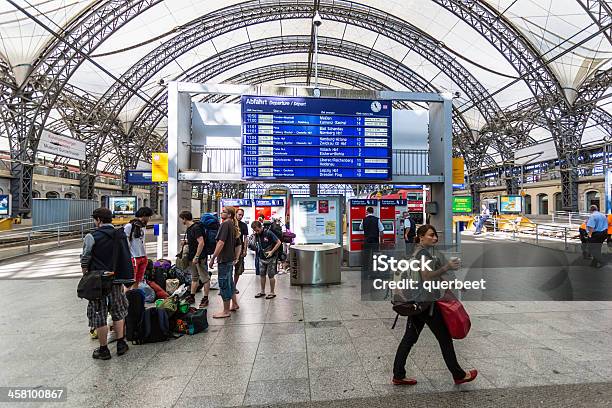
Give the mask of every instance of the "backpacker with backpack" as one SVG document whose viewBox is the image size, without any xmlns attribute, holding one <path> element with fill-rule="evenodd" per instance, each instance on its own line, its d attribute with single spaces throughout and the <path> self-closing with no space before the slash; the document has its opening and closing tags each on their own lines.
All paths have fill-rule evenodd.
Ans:
<svg viewBox="0 0 612 408">
<path fill-rule="evenodd" d="M 216 245 L 216 238 L 218 231 L 220 227 L 220 223 L 216 215 L 212 213 L 205 213 L 200 220 L 200 224 L 203 230 L 203 234 L 205 242 L 204 252 L 208 255 L 213 255 Z"/>
</svg>

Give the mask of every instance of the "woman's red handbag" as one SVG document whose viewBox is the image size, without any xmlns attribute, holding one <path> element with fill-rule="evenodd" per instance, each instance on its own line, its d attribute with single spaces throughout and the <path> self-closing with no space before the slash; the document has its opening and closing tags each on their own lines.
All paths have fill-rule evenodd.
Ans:
<svg viewBox="0 0 612 408">
<path fill-rule="evenodd" d="M 444 297 L 436 302 L 451 336 L 454 339 L 462 339 L 466 337 L 471 327 L 471 322 L 468 314 L 462 304 L 454 295 L 451 291 L 447 290 Z"/>
</svg>

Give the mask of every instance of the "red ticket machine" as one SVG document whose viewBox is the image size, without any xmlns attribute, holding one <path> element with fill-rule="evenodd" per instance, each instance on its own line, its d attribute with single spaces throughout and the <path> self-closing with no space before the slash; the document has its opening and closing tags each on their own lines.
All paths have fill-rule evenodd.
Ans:
<svg viewBox="0 0 612 408">
<path fill-rule="evenodd" d="M 399 214 L 406 209 L 407 204 L 407 200 L 403 199 L 380 199 L 380 220 L 384 227 L 383 236 L 383 248 L 388 249 L 394 248 L 396 243 L 396 227 Z"/>
<path fill-rule="evenodd" d="M 280 218 L 283 223 L 285 218 L 285 204 L 283 199 L 255 199 L 255 215 L 254 213 L 255 219 L 258 219 L 260 215 L 264 215 L 264 221 L 269 221 L 273 218 Z"/>
<path fill-rule="evenodd" d="M 367 207 L 373 207 L 375 216 L 379 217 L 379 200 L 375 199 L 350 199 L 348 207 L 348 231 L 349 235 L 348 250 L 348 260 L 349 266 L 361 266 L 361 250 L 363 249 L 364 239 L 364 234 L 363 229 L 360 228 L 363 220 L 366 216 L 366 211 Z"/>
</svg>

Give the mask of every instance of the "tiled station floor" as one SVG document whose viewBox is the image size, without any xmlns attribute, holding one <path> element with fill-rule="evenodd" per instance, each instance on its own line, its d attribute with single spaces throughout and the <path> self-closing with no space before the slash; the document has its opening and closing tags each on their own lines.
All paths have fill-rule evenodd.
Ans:
<svg viewBox="0 0 612 408">
<path fill-rule="evenodd" d="M 0 279 L 0 297 L 4 306 L 0 323 L 0 386 L 37 386 L 68 387 L 68 402 L 49 406 L 95 407 L 99 406 L 186 407 L 227 406 L 345 399 L 392 394 L 408 394 L 439 391 L 612 381 L 612 302 L 470 302 L 465 305 L 472 316 L 472 330 L 467 339 L 455 342 L 460 363 L 466 368 L 478 368 L 480 375 L 475 382 L 460 386 L 453 385 L 433 335 L 425 328 L 408 362 L 408 373 L 418 379 L 419 385 L 412 387 L 390 386 L 392 360 L 404 328 L 405 318 L 394 330 L 390 329 L 394 316 L 387 302 L 360 302 L 359 272 L 344 269 L 342 285 L 312 288 L 290 287 L 288 275 L 278 276 L 277 298 L 270 300 L 253 298 L 259 289 L 255 274 L 245 274 L 238 283 L 240 310 L 224 321 L 209 318 L 211 326 L 207 332 L 162 343 L 132 346 L 126 355 L 117 358 L 114 345 L 110 346 L 114 357 L 109 361 L 93 361 L 91 353 L 98 343 L 89 337 L 85 312 L 86 302 L 76 298 L 76 278 Z M 29 268 L 46 268 L 45 262 L 53 262 L 53 255 L 37 254 Z M 211 312 L 220 309 L 220 297 L 212 292 Z"/>
</svg>

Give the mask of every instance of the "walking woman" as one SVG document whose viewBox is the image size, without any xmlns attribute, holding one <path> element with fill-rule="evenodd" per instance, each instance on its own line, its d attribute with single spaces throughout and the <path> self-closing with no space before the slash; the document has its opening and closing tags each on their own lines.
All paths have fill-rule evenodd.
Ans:
<svg viewBox="0 0 612 408">
<path fill-rule="evenodd" d="M 420 333 L 426 324 L 434 334 L 439 343 L 444 360 L 453 377 L 455 384 L 462 384 L 474 380 L 477 375 L 477 370 L 473 369 L 466 373 L 458 364 L 452 340 L 436 302 L 432 302 L 431 306 L 419 314 L 408 317 L 406 331 L 398 347 L 394 362 L 392 383 L 396 385 L 413 385 L 417 383 L 416 379 L 406 377 L 405 365 L 411 348 L 417 341 Z M 436 229 L 432 225 L 426 224 L 419 227 L 416 233 L 414 253 L 419 260 L 423 256 L 428 260 L 432 260 L 433 267 L 429 270 L 422 268 L 421 275 L 423 281 L 439 280 L 442 275 L 450 270 L 455 270 L 459 268 L 459 260 L 452 260 L 445 263 L 445 259 L 432 256 L 433 247 L 438 243 L 438 237 Z"/>
</svg>

